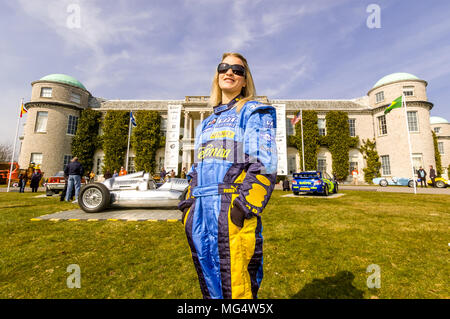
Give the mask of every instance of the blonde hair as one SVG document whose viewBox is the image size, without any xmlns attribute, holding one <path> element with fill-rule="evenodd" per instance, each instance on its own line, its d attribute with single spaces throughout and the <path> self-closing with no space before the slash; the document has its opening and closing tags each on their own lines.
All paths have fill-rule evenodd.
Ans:
<svg viewBox="0 0 450 319">
<path fill-rule="evenodd" d="M 245 67 L 246 71 L 245 87 L 242 87 L 241 94 L 244 97 L 236 103 L 236 112 L 239 113 L 243 106 L 246 102 L 252 100 L 256 96 L 256 92 L 252 76 L 247 61 L 241 54 L 232 52 L 228 52 L 223 54 L 221 62 L 228 56 L 233 56 L 240 59 L 243 63 Z M 216 69 L 216 71 L 213 80 L 211 89 L 209 102 L 208 105 L 211 106 L 216 106 L 220 104 L 222 99 L 222 91 L 218 83 L 218 73 Z"/>
</svg>

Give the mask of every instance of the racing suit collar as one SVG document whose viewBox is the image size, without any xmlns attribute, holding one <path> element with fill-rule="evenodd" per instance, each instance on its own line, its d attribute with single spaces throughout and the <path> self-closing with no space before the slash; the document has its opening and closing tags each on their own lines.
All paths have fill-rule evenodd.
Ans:
<svg viewBox="0 0 450 319">
<path fill-rule="evenodd" d="M 214 112 L 214 114 L 218 115 L 223 112 L 228 110 L 234 107 L 235 103 L 241 99 L 242 97 L 240 94 L 233 99 L 227 104 L 220 104 L 216 106 L 213 108 Z"/>
</svg>

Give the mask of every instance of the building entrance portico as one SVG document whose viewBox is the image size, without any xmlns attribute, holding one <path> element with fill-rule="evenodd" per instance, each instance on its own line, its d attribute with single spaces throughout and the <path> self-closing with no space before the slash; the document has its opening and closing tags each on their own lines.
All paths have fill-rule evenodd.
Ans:
<svg viewBox="0 0 450 319">
<path fill-rule="evenodd" d="M 194 154 L 195 132 L 197 126 L 201 124 L 205 118 L 209 116 L 213 111 L 211 107 L 207 106 L 208 98 L 207 96 L 186 96 L 185 103 L 183 103 L 182 115 L 183 115 L 181 126 L 183 127 L 179 135 L 182 135 L 181 144 L 182 161 L 180 171 L 184 166 L 188 172 L 194 161 Z"/>
</svg>

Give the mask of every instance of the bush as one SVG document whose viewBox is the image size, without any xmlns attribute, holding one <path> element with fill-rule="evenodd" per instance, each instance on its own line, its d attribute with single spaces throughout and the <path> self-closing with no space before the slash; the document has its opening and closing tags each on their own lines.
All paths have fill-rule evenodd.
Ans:
<svg viewBox="0 0 450 319">
<path fill-rule="evenodd" d="M 378 153 L 376 150 L 376 143 L 375 139 L 371 140 L 370 139 L 364 140 L 363 138 L 362 143 L 363 145 L 358 149 L 363 155 L 363 157 L 366 161 L 366 166 L 363 170 L 365 175 L 364 176 L 365 181 L 370 184 L 373 184 L 372 179 L 380 176 L 380 172 L 381 164 Z"/>
<path fill-rule="evenodd" d="M 332 174 L 335 175 L 338 181 L 343 181 L 349 176 L 349 152 L 352 141 L 350 136 L 348 118 L 348 113 L 341 111 L 331 111 L 326 114 L 326 128 L 327 134 L 325 140 L 332 157 Z"/>
<path fill-rule="evenodd" d="M 318 122 L 317 112 L 312 110 L 307 110 L 302 112 L 303 120 L 303 130 L 305 162 L 305 170 L 317 170 L 317 157 L 320 145 L 319 143 Z M 303 168 L 302 149 L 301 121 L 295 124 L 295 135 L 289 138 L 289 142 L 296 147 L 299 152 L 300 158 L 300 167 Z"/>
<path fill-rule="evenodd" d="M 94 162 L 94 154 L 96 149 L 100 146 L 99 143 L 98 133 L 100 122 L 101 117 L 101 113 L 97 111 L 89 109 L 84 109 L 81 113 L 80 119 L 79 120 L 76 134 L 72 141 L 72 155 L 77 156 L 79 161 L 82 165 L 86 173 L 90 172 L 92 170 Z"/>
<path fill-rule="evenodd" d="M 438 144 L 437 137 L 434 131 L 430 131 L 432 132 L 434 147 L 434 152 L 436 167 L 436 175 L 440 178 L 443 172 L 442 166 L 441 157 L 438 147 Z"/>
<path fill-rule="evenodd" d="M 129 120 L 129 111 L 107 111 L 103 125 L 103 129 L 104 133 L 102 138 L 104 143 L 102 143 L 104 154 L 104 163 L 103 170 L 112 172 L 115 170 L 119 171 L 120 167 L 124 165 L 126 155 L 128 138 Z"/>
<path fill-rule="evenodd" d="M 135 152 L 135 165 L 136 171 L 145 170 L 143 171 L 154 173 L 156 165 L 156 153 L 161 144 L 165 139 L 161 135 L 160 131 L 161 123 L 161 117 L 157 111 L 137 111 L 135 115 L 137 126 L 133 129 L 132 142 L 132 146 Z"/>
</svg>

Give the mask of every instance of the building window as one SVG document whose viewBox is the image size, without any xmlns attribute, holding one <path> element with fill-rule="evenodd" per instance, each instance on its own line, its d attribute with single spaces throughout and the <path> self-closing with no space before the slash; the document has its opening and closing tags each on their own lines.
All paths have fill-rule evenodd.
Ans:
<svg viewBox="0 0 450 319">
<path fill-rule="evenodd" d="M 320 158 L 318 159 L 317 170 L 322 172 L 324 172 L 322 173 L 326 172 L 326 159 L 324 158 Z"/>
<path fill-rule="evenodd" d="M 70 115 L 69 115 L 68 119 L 68 123 L 67 134 L 71 135 L 75 135 L 77 130 L 78 121 L 78 117 Z"/>
<path fill-rule="evenodd" d="M 101 175 L 102 173 L 102 167 L 103 159 L 102 157 L 98 157 L 97 159 L 96 166 L 96 175 Z"/>
<path fill-rule="evenodd" d="M 436 127 L 435 126 L 434 131 L 436 134 L 440 133 L 440 129 L 442 129 L 440 127 Z"/>
<path fill-rule="evenodd" d="M 160 132 L 161 136 L 166 136 L 167 132 L 167 126 L 168 122 L 167 118 L 162 117 L 161 120 Z"/>
<path fill-rule="evenodd" d="M 64 155 L 63 164 L 63 169 L 64 171 L 67 165 L 71 160 L 72 159 L 72 155 Z"/>
<path fill-rule="evenodd" d="M 417 173 L 417 171 L 420 167 L 424 167 L 423 166 L 422 154 L 419 154 L 415 153 L 417 154 L 412 154 L 413 168 L 415 173 Z"/>
<path fill-rule="evenodd" d="M 318 119 L 318 123 L 319 133 L 320 136 L 325 136 L 326 134 L 326 120 L 324 119 Z"/>
<path fill-rule="evenodd" d="M 48 112 L 40 111 L 38 112 L 37 113 L 35 127 L 35 132 L 38 133 L 45 133 L 46 131 L 47 122 L 48 118 Z"/>
<path fill-rule="evenodd" d="M 158 170 L 160 173 L 163 167 L 164 167 L 165 157 L 159 157 L 158 160 Z"/>
<path fill-rule="evenodd" d="M 134 173 L 136 172 L 135 167 L 135 157 L 133 156 L 134 157 L 129 157 L 128 164 L 128 168 L 127 173 L 129 174 Z"/>
<path fill-rule="evenodd" d="M 376 103 L 378 103 L 384 101 L 384 91 L 383 91 L 376 93 Z"/>
<path fill-rule="evenodd" d="M 286 132 L 287 136 L 294 135 L 295 135 L 294 129 L 294 125 L 292 123 L 290 118 L 286 118 Z"/>
<path fill-rule="evenodd" d="M 413 96 L 414 94 L 414 86 L 404 86 L 403 89 L 403 95 L 406 96 Z"/>
<path fill-rule="evenodd" d="M 378 134 L 381 135 L 386 135 L 387 133 L 387 128 L 386 119 L 385 115 L 383 115 L 378 117 Z"/>
<path fill-rule="evenodd" d="M 409 132 L 417 132 L 419 131 L 418 126 L 417 115 L 417 111 L 409 111 L 407 112 L 408 128 Z"/>
<path fill-rule="evenodd" d="M 81 95 L 77 93 L 71 92 L 71 96 L 70 100 L 75 103 L 80 104 L 81 100 Z"/>
<path fill-rule="evenodd" d="M 52 88 L 44 87 L 42 88 L 41 89 L 41 97 L 51 98 L 52 96 Z"/>
<path fill-rule="evenodd" d="M 39 165 L 43 164 L 42 163 L 43 155 L 42 153 L 31 153 L 30 163 L 34 163 L 36 165 L 34 166 Z"/>
<path fill-rule="evenodd" d="M 389 155 L 384 155 L 382 156 L 381 157 L 381 162 L 382 174 L 383 176 L 387 176 L 391 174 L 390 166 Z"/>
<path fill-rule="evenodd" d="M 348 120 L 349 126 L 349 132 L 351 137 L 355 137 L 356 135 L 356 127 L 355 125 L 356 119 L 353 118 Z"/>
<path fill-rule="evenodd" d="M 443 142 L 438 142 L 438 150 L 441 155 L 445 154 L 444 151 L 444 146 Z"/>
<path fill-rule="evenodd" d="M 293 173 L 297 172 L 296 161 L 296 155 L 289 155 L 287 159 L 288 169 L 289 174 L 293 174 Z"/>
</svg>

